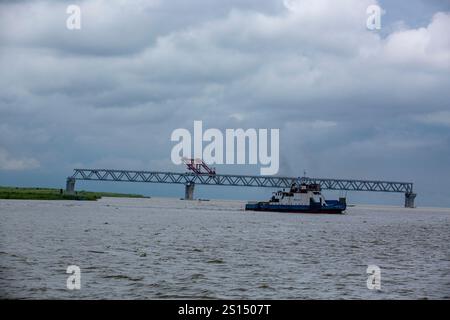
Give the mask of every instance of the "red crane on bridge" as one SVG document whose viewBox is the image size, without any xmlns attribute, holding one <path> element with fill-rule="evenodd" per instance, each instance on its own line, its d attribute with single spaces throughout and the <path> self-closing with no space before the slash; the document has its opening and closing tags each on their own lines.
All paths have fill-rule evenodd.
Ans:
<svg viewBox="0 0 450 320">
<path fill-rule="evenodd" d="M 188 169 L 197 174 L 204 174 L 215 175 L 216 173 L 215 168 L 210 168 L 203 160 L 198 158 L 194 159 L 183 157 L 182 156 L 182 160 L 185 165 L 186 165 Z"/>
</svg>

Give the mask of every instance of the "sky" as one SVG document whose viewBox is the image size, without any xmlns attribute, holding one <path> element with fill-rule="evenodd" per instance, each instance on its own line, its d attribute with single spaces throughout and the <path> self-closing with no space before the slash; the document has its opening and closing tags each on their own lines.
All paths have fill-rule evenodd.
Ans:
<svg viewBox="0 0 450 320">
<path fill-rule="evenodd" d="M 308 176 L 320 177 L 386 180 L 414 182 L 418 206 L 450 206 L 450 15 L 450 1 L 442 0 L 385 1 L 365 0 L 239 0 L 224 1 L 202 0 L 139 0 L 31 1 L 0 1 L 0 185 L 53 187 L 62 188 L 74 168 L 104 168 L 185 172 L 184 168 L 171 163 L 171 132 L 179 128 L 193 129 L 194 120 L 202 120 L 204 128 L 276 128 L 280 130 L 280 176 L 302 176 L 305 169 Z M 183 197 L 184 186 L 99 182 L 77 182 L 77 189 L 136 192 L 148 195 Z M 196 196 L 201 198 L 268 199 L 271 190 L 243 188 L 196 186 Z M 348 193 L 349 202 L 402 205 L 404 197 L 400 194 Z M 70 30 L 66 28 L 67 8 L 71 3 L 81 7 L 81 30 Z M 367 30 L 367 8 L 374 4 L 382 7 L 381 30 Z M 217 165 L 218 173 L 258 174 L 258 165 Z"/>
</svg>

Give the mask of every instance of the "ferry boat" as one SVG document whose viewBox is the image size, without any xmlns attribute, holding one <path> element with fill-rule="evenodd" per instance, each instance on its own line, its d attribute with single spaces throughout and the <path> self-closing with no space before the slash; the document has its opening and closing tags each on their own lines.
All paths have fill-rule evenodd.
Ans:
<svg viewBox="0 0 450 320">
<path fill-rule="evenodd" d="M 339 198 L 339 200 L 325 200 L 321 192 L 321 186 L 318 184 L 309 184 L 303 183 L 299 185 L 293 183 L 289 191 L 280 191 L 274 192 L 272 198 L 266 202 L 250 202 L 245 205 L 245 210 L 258 211 L 293 212 L 291 213 L 319 213 L 340 214 L 344 212 L 346 208 L 346 198 Z"/>
</svg>

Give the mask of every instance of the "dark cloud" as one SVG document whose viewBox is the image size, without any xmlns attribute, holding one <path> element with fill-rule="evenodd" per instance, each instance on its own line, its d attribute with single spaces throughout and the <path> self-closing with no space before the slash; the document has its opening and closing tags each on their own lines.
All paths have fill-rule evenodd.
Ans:
<svg viewBox="0 0 450 320">
<path fill-rule="evenodd" d="M 203 120 L 205 127 L 230 128 L 281 128 L 281 174 L 301 175 L 306 168 L 308 174 L 320 176 L 414 180 L 418 185 L 422 203 L 449 205 L 450 193 L 433 194 L 433 189 L 444 189 L 450 174 L 447 163 L 450 159 L 450 118 L 448 112 L 450 97 L 449 57 L 450 47 L 447 32 L 450 28 L 449 12 L 434 13 L 421 27 L 388 28 L 386 35 L 365 30 L 366 8 L 373 0 L 324 1 L 299 1 L 298 10 L 288 11 L 281 1 L 133 1 L 76 1 L 82 8 L 82 30 L 70 31 L 65 28 L 67 2 L 53 1 L 1 2 L 0 9 L 0 174 L 10 183 L 24 183 L 23 176 L 13 175 L 11 171 L 26 170 L 49 181 L 62 180 L 74 166 L 149 169 L 175 169 L 170 162 L 170 132 L 181 127 L 191 129 L 194 120 Z M 256 171 L 255 167 L 247 168 L 226 167 L 223 171 Z"/>
</svg>

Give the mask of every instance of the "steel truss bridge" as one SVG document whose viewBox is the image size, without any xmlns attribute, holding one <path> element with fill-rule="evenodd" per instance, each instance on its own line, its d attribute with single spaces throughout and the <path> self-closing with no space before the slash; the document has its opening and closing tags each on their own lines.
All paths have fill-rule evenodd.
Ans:
<svg viewBox="0 0 450 320">
<path fill-rule="evenodd" d="M 105 181 L 128 182 L 182 184 L 186 185 L 185 194 L 185 199 L 193 200 L 194 185 L 210 185 L 252 187 L 285 188 L 290 188 L 292 183 L 313 183 L 320 184 L 322 189 L 331 190 L 360 191 L 379 192 L 404 193 L 405 197 L 405 207 L 414 207 L 414 200 L 416 195 L 413 191 L 413 183 L 407 182 L 401 182 L 366 180 L 336 179 L 301 177 L 256 176 L 246 175 L 210 174 L 198 174 L 191 172 L 182 173 L 172 172 L 144 171 L 99 169 L 74 169 L 73 175 L 67 178 L 66 192 L 71 193 L 75 192 L 75 184 L 76 180 L 94 181 Z"/>
</svg>

